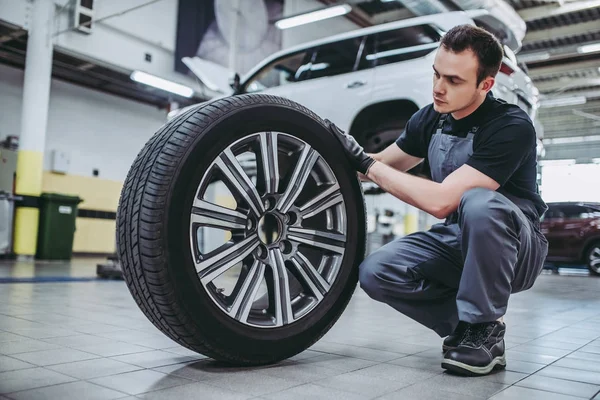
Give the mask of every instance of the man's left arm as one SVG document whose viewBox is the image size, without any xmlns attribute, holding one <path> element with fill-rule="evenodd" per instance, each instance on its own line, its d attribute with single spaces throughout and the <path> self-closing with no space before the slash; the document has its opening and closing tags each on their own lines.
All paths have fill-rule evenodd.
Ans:
<svg viewBox="0 0 600 400">
<path fill-rule="evenodd" d="M 384 190 L 403 201 L 431 214 L 437 218 L 443 219 L 456 210 L 464 193 L 473 188 L 481 187 L 495 191 L 508 180 L 530 152 L 535 150 L 535 130 L 526 124 L 512 124 L 499 130 L 479 147 L 465 164 L 452 173 L 443 182 L 438 183 L 397 171 L 379 162 L 375 162 L 368 171 L 368 178 L 379 185 Z"/>
</svg>

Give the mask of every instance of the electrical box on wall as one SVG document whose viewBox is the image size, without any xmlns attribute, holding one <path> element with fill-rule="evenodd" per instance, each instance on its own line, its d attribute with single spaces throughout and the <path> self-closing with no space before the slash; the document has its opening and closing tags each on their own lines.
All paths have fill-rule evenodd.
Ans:
<svg viewBox="0 0 600 400">
<path fill-rule="evenodd" d="M 74 22 L 75 28 L 79 31 L 86 33 L 92 33 L 94 14 L 94 2 L 97 0 L 75 0 L 74 17 Z"/>
<path fill-rule="evenodd" d="M 53 150 L 51 154 L 51 171 L 56 173 L 67 174 L 69 170 L 70 164 L 70 155 L 63 151 L 57 150 Z"/>
<path fill-rule="evenodd" d="M 17 150 L 7 149 L 0 147 L 0 193 L 2 192 L 13 193 L 13 187 L 17 164 Z"/>
</svg>

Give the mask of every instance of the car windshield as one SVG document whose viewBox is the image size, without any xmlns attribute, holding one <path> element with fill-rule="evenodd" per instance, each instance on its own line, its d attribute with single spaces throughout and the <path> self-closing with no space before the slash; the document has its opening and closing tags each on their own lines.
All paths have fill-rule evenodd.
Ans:
<svg viewBox="0 0 600 400">
<path fill-rule="evenodd" d="M 283 85 L 299 81 L 303 79 L 303 74 L 307 72 L 310 60 L 307 60 L 307 50 L 301 52 L 292 54 L 278 59 L 262 68 L 245 83 L 244 88 L 244 92 L 249 93 L 258 92 L 266 89 Z"/>
</svg>

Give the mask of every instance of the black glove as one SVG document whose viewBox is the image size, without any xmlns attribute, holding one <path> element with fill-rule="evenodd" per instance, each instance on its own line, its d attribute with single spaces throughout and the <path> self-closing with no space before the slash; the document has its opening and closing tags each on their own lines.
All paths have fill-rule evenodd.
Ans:
<svg viewBox="0 0 600 400">
<path fill-rule="evenodd" d="M 374 159 L 370 157 L 352 136 L 345 133 L 333 123 L 326 119 L 325 123 L 328 129 L 341 144 L 348 159 L 355 169 L 365 175 L 366 175 L 370 167 L 375 163 Z"/>
</svg>

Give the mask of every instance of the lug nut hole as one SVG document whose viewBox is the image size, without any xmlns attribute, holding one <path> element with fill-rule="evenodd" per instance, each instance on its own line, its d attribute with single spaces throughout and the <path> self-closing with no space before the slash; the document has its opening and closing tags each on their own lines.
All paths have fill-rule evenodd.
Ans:
<svg viewBox="0 0 600 400">
<path fill-rule="evenodd" d="M 291 225 L 295 224 L 298 220 L 298 216 L 293 212 L 288 212 L 290 213 L 286 214 L 286 223 L 290 225 Z"/>
<path fill-rule="evenodd" d="M 291 243 L 287 240 L 284 240 L 280 242 L 280 250 L 285 254 L 290 254 L 292 251 L 293 247 Z"/>
</svg>

